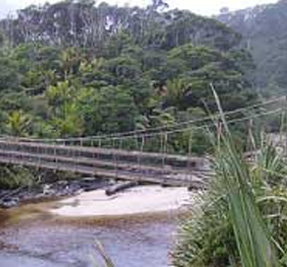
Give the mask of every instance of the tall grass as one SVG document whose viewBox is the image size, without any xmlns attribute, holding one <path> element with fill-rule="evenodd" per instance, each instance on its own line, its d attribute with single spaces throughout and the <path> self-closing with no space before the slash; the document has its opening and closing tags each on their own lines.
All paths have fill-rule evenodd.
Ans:
<svg viewBox="0 0 287 267">
<path fill-rule="evenodd" d="M 277 154 L 275 148 L 263 140 L 260 152 L 254 163 L 250 164 L 245 159 L 242 150 L 236 146 L 223 114 L 218 97 L 214 91 L 215 96 L 221 115 L 221 119 L 224 126 L 224 133 L 220 138 L 220 146 L 216 147 L 215 157 L 213 165 L 216 175 L 207 191 L 198 196 L 198 200 L 192 208 L 190 217 L 183 225 L 179 237 L 179 241 L 173 254 L 174 265 L 178 267 L 227 266 L 260 267 L 287 266 L 286 260 L 287 238 L 287 207 L 286 166 L 284 157 Z"/>
<path fill-rule="evenodd" d="M 252 182 L 249 168 L 243 158 L 242 150 L 241 152 L 235 147 L 232 136 L 224 117 L 217 94 L 214 93 L 221 115 L 221 116 L 226 134 L 222 136 L 223 150 L 219 149 L 218 153 L 216 156 L 216 171 L 221 180 L 221 182 L 226 191 L 226 197 L 231 224 L 232 224 L 237 246 L 241 261 L 242 266 L 247 267 L 253 267 L 276 266 L 277 259 L 271 239 L 271 235 L 268 230 L 264 222 L 256 202 L 256 198 L 252 189 Z"/>
</svg>

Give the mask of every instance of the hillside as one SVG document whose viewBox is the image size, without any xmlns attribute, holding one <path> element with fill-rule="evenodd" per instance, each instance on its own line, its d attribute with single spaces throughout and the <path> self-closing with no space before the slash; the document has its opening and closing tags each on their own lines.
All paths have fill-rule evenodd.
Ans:
<svg viewBox="0 0 287 267">
<path fill-rule="evenodd" d="M 286 31 L 287 19 L 287 1 L 285 0 L 274 4 L 264 5 L 234 12 L 221 14 L 217 18 L 222 22 L 230 26 L 243 35 L 243 40 L 241 45 L 249 49 L 253 56 L 257 66 L 257 69 L 254 76 L 256 84 L 261 87 L 272 86 L 273 89 L 277 86 L 286 88 L 287 80 L 286 72 L 287 70 L 287 35 Z"/>
<path fill-rule="evenodd" d="M 209 83 L 213 83 L 223 101 L 224 108 L 228 110 L 242 107 L 254 99 L 250 90 L 251 86 L 246 75 L 253 67 L 252 59 L 249 54 L 242 50 L 236 50 L 240 41 L 240 35 L 218 21 L 198 16 L 188 11 L 174 10 L 165 12 L 159 11 L 160 7 L 154 4 L 146 8 L 110 6 L 104 3 L 95 6 L 92 1 L 65 1 L 52 5 L 32 6 L 18 12 L 18 18 L 8 18 L 0 22 L 3 37 L 0 55 L 0 89 L 1 131 L 7 134 L 43 136 L 73 136 L 132 130 L 136 128 L 146 128 L 154 126 L 170 124 L 205 114 L 206 104 L 211 111 L 216 110 Z"/>
</svg>

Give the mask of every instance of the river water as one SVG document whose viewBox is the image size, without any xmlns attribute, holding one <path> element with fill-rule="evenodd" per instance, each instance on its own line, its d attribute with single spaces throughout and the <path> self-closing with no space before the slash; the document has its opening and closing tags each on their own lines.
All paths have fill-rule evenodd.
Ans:
<svg viewBox="0 0 287 267">
<path fill-rule="evenodd" d="M 154 216 L 132 216 L 120 218 L 92 219 L 87 220 L 79 219 L 74 219 L 69 221 L 60 219 L 47 214 L 37 214 L 37 216 L 31 216 L 25 211 L 21 218 L 15 219 L 6 226 L 1 228 L 0 235 L 0 267 L 71 267 L 84 267 L 97 266 L 100 260 L 95 248 L 95 244 L 96 240 L 101 242 L 107 253 L 112 259 L 117 267 L 165 267 L 170 265 L 169 254 L 174 243 L 178 220 L 178 216 L 174 214 L 165 214 Z M 6 216 L 2 214 L 2 218 Z"/>
</svg>

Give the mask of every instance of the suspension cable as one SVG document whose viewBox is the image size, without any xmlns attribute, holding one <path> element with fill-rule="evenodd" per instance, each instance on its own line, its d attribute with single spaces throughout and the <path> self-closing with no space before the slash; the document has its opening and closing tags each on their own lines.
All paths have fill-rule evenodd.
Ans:
<svg viewBox="0 0 287 267">
<path fill-rule="evenodd" d="M 148 128 L 143 130 L 137 130 L 125 132 L 111 134 L 103 135 L 92 136 L 82 137 L 74 137 L 63 139 L 61 138 L 57 139 L 53 139 L 45 138 L 47 139 L 31 138 L 17 138 L 23 141 L 32 142 L 61 142 L 68 141 L 66 142 L 73 141 L 78 141 L 82 142 L 86 140 L 110 139 L 124 137 L 134 136 L 135 134 L 139 134 L 150 133 L 163 130 L 167 130 L 188 125 L 207 121 L 216 119 L 222 116 L 218 113 L 213 115 L 197 119 L 182 122 L 178 123 L 168 126 L 161 126 L 152 128 Z M 249 110 L 261 107 L 275 103 L 287 99 L 284 97 L 280 97 L 275 99 L 263 102 L 264 103 L 259 103 L 243 108 L 241 108 L 230 111 L 225 112 L 224 115 L 227 116 L 233 115 L 237 113 L 242 113 Z M 5 139 L 9 138 L 9 136 L 2 136 L 0 139 Z"/>
<path fill-rule="evenodd" d="M 278 109 L 271 111 L 259 114 L 254 114 L 250 116 L 247 116 L 240 118 L 227 121 L 228 125 L 229 124 L 246 121 L 252 118 L 258 118 L 282 112 L 282 108 L 278 108 Z M 194 126 L 191 128 L 196 129 L 204 129 L 212 127 L 216 124 L 213 123 L 209 123 L 211 124 L 206 124 L 199 126 Z M 157 136 L 162 134 L 161 132 L 158 132 L 154 133 L 150 133 L 138 135 L 138 137 L 152 137 Z M 180 128 L 182 129 L 178 129 L 167 131 L 164 133 L 169 134 L 178 133 L 187 131 L 187 128 Z M 112 139 L 119 140 L 131 139 L 135 136 L 124 136 L 122 137 L 118 137 L 110 138 L 110 140 L 114 140 Z"/>
</svg>

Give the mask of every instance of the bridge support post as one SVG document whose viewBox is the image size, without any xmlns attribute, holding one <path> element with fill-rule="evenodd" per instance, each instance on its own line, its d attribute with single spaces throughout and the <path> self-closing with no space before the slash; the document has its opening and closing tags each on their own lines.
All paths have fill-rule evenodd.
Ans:
<svg viewBox="0 0 287 267">
<path fill-rule="evenodd" d="M 118 177 L 118 167 L 117 156 L 115 150 L 116 149 L 115 146 L 115 140 L 116 139 L 112 138 L 112 145 L 113 149 L 112 147 L 113 153 L 113 160 L 115 174 L 116 180 Z"/>
<path fill-rule="evenodd" d="M 98 153 L 97 158 L 100 159 L 100 150 L 102 145 L 101 138 L 98 140 Z"/>
<path fill-rule="evenodd" d="M 189 127 L 189 133 L 188 148 L 188 162 L 187 166 L 188 172 L 188 174 L 190 170 L 191 172 L 191 161 L 192 145 L 192 129 L 193 128 Z"/>
<path fill-rule="evenodd" d="M 57 152 L 56 143 L 54 143 L 53 151 L 55 163 L 56 164 L 55 168 L 56 167 L 55 169 L 57 172 L 58 168 L 58 163 Z"/>
<path fill-rule="evenodd" d="M 41 157 L 40 152 L 41 154 L 40 150 L 40 146 L 38 144 L 37 148 L 38 160 L 37 166 L 37 170 L 41 169 L 40 168 L 41 161 Z"/>
</svg>

